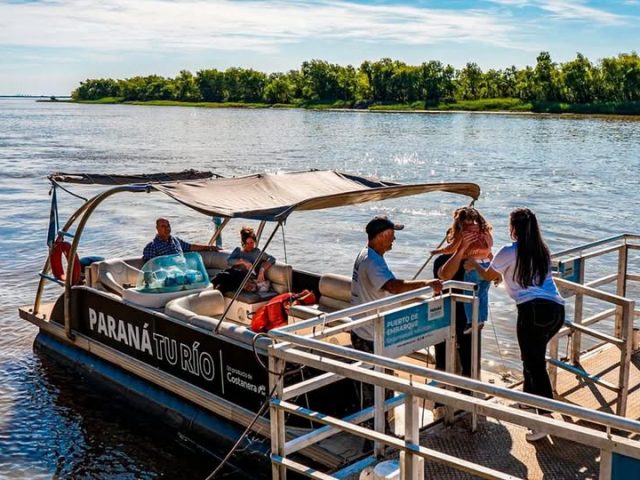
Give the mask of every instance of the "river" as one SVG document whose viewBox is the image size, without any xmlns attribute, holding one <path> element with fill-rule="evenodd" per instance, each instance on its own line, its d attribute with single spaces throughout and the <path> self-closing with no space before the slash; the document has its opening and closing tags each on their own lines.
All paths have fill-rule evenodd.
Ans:
<svg viewBox="0 0 640 480">
<path fill-rule="evenodd" d="M 33 302 L 38 272 L 45 258 L 49 203 L 48 172 L 128 173 L 177 171 L 189 168 L 214 171 L 224 176 L 309 169 L 332 169 L 403 182 L 475 181 L 483 188 L 478 206 L 493 225 L 496 246 L 508 242 L 507 214 L 515 206 L 528 206 L 536 212 L 552 251 L 623 232 L 640 232 L 637 208 L 640 203 L 640 123 L 639 119 L 455 113 L 413 114 L 193 108 L 37 103 L 30 99 L 0 99 L 0 380 L 0 478 L 204 478 L 218 463 L 210 454 L 194 448 L 188 440 L 84 378 L 32 350 L 36 329 L 18 318 L 17 307 Z M 462 198 L 442 193 L 388 202 L 293 215 L 269 252 L 287 261 L 306 270 L 350 274 L 353 259 L 365 241 L 364 225 L 374 214 L 385 213 L 406 225 L 387 258 L 398 277 L 411 277 L 444 235 L 452 209 L 465 203 Z M 211 221 L 158 195 L 125 194 L 104 203 L 89 222 L 80 250 L 80 255 L 124 256 L 137 254 L 154 235 L 154 218 L 160 214 L 171 218 L 175 234 L 192 241 L 207 241 L 214 227 Z M 483 368 L 518 372 L 518 349 L 514 333 L 514 309 L 501 288 L 492 290 L 490 326 L 483 332 Z M 65 220 L 81 201 L 59 191 L 60 217 Z M 54 286 L 46 289 L 46 299 L 52 299 L 61 292 Z M 96 190 L 75 186 L 74 191 L 85 196 Z M 235 234 L 224 237 L 225 246 L 235 246 Z"/>
</svg>

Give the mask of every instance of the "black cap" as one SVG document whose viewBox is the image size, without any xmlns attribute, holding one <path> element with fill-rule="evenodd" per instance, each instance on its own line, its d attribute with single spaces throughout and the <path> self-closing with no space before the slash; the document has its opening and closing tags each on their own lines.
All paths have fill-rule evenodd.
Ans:
<svg viewBox="0 0 640 480">
<path fill-rule="evenodd" d="M 401 230 L 404 228 L 404 224 L 396 224 L 389 220 L 387 216 L 383 215 L 374 217 L 367 225 L 366 228 L 366 232 L 370 241 L 372 239 L 377 235 L 382 232 L 388 229 Z"/>
</svg>

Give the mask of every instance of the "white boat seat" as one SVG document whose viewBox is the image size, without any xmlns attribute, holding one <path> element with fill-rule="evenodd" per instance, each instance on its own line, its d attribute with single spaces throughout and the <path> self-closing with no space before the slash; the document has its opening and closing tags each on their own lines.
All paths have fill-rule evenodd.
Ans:
<svg viewBox="0 0 640 480">
<path fill-rule="evenodd" d="M 224 270 L 228 267 L 228 262 L 227 262 L 230 252 L 226 251 L 221 251 L 217 252 L 200 252 L 204 264 L 208 274 L 211 279 L 218 273 Z"/>
<path fill-rule="evenodd" d="M 219 321 L 214 317 L 222 315 L 225 308 L 224 296 L 217 290 L 209 289 L 207 290 L 172 300 L 165 305 L 165 312 L 167 315 L 208 330 L 213 330 Z"/>
<path fill-rule="evenodd" d="M 289 315 L 299 319 L 306 319 L 314 317 L 324 313 L 331 313 L 351 306 L 351 278 L 343 275 L 331 274 L 330 273 L 321 275 L 319 283 L 319 291 L 320 295 L 317 304 L 313 305 L 295 305 L 289 310 Z"/>
<path fill-rule="evenodd" d="M 210 290 L 214 290 L 210 284 L 205 287 L 181 290 L 172 292 L 154 293 L 144 293 L 139 291 L 135 288 L 128 288 L 123 291 L 122 298 L 124 302 L 138 306 L 154 309 L 163 309 L 168 302 L 174 299 L 186 296 L 195 293 Z"/>
<path fill-rule="evenodd" d="M 271 282 L 271 289 L 279 294 L 291 291 L 292 281 L 293 267 L 290 265 L 276 262 L 274 265 L 265 272 L 265 278 Z"/>
<path fill-rule="evenodd" d="M 125 289 L 136 285 L 140 270 L 131 264 L 142 263 L 142 259 L 129 259 L 125 260 L 120 258 L 115 258 L 96 263 L 96 266 L 98 274 L 97 275 L 98 283 L 108 291 L 122 296 Z"/>
</svg>

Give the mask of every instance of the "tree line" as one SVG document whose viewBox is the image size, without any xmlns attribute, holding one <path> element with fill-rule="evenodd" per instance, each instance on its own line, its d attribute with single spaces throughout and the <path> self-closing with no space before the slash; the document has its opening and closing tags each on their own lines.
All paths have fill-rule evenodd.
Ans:
<svg viewBox="0 0 640 480">
<path fill-rule="evenodd" d="M 364 61 L 358 68 L 334 64 L 320 60 L 304 61 L 299 70 L 269 74 L 251 69 L 233 67 L 225 70 L 203 69 L 194 74 L 184 69 L 174 79 L 156 75 L 140 76 L 124 79 L 88 79 L 72 92 L 73 100 L 96 100 L 111 96 L 122 101 L 169 100 L 187 102 L 234 102 L 280 104 L 297 104 L 307 102 L 342 103 L 349 106 L 362 107 L 377 103 L 388 104 L 409 104 L 422 101 L 427 106 L 466 100 L 513 98 L 528 102 L 564 102 L 574 104 L 587 104 L 603 102 L 623 103 L 640 101 L 640 57 L 636 52 L 624 53 L 593 63 L 579 52 L 574 60 L 563 63 L 555 63 L 548 52 L 540 52 L 533 67 L 482 70 L 476 63 L 467 63 L 461 70 L 434 60 L 415 66 L 387 58 L 376 61 Z"/>
</svg>

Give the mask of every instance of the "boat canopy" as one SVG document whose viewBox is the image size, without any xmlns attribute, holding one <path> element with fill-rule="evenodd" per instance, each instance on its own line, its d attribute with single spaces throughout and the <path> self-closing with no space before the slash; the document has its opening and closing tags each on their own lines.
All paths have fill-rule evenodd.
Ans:
<svg viewBox="0 0 640 480">
<path fill-rule="evenodd" d="M 315 210 L 389 199 L 437 191 L 466 195 L 477 201 L 481 188 L 475 183 L 438 183 L 406 184 L 388 182 L 376 179 L 356 176 L 336 171 L 310 171 L 279 174 L 258 174 L 233 178 L 224 178 L 156 184 L 150 187 L 164 193 L 179 202 L 209 216 L 229 218 L 240 218 L 267 221 L 282 221 L 296 210 Z"/>
<path fill-rule="evenodd" d="M 181 181 L 214 178 L 221 176 L 209 171 L 201 171 L 190 169 L 179 172 L 171 172 L 144 174 L 132 174 L 128 175 L 110 174 L 70 173 L 59 172 L 53 173 L 48 176 L 50 181 L 58 183 L 67 183 L 93 185 L 117 185 L 140 184 Z"/>
</svg>

